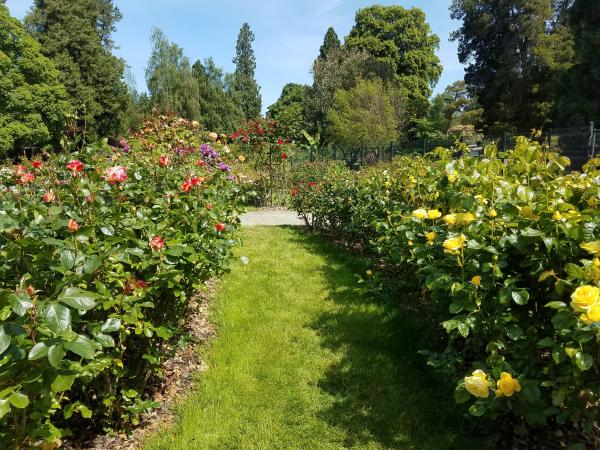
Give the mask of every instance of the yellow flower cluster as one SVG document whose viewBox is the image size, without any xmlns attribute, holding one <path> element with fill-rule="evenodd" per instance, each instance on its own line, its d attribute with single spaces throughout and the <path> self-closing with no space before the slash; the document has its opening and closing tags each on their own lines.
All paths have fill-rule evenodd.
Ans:
<svg viewBox="0 0 600 450">
<path fill-rule="evenodd" d="M 429 245 L 432 245 L 435 240 L 437 236 L 437 233 L 433 231 L 425 233 L 425 236 Z"/>
<path fill-rule="evenodd" d="M 574 311 L 584 313 L 579 317 L 585 324 L 600 323 L 600 290 L 597 286 L 584 285 L 586 286 L 581 286 L 576 289 L 571 296 L 571 302 L 570 304 Z"/>
<path fill-rule="evenodd" d="M 472 375 L 464 378 L 465 387 L 468 392 L 473 395 L 480 398 L 488 398 L 489 396 L 490 389 L 493 385 L 493 380 L 489 381 L 487 376 L 484 371 L 478 369 L 473 372 Z M 495 393 L 497 398 L 504 396 L 508 397 L 512 396 L 515 392 L 521 392 L 521 387 L 519 381 L 512 377 L 511 373 L 502 372 L 500 378 L 496 384 Z"/>
<path fill-rule="evenodd" d="M 420 220 L 425 219 L 425 218 L 434 220 L 440 217 L 441 217 L 442 213 L 438 210 L 437 209 L 429 210 L 422 209 L 418 209 L 414 211 L 413 210 L 412 216 Z"/>
<path fill-rule="evenodd" d="M 470 224 L 475 220 L 475 216 L 471 213 L 452 213 L 452 214 L 445 215 L 443 219 L 446 224 L 450 226 L 457 225 L 465 226 Z"/>
<path fill-rule="evenodd" d="M 443 244 L 444 252 L 455 255 L 459 254 L 461 250 L 462 250 L 467 239 L 465 235 L 463 234 L 456 237 L 446 239 Z"/>
</svg>

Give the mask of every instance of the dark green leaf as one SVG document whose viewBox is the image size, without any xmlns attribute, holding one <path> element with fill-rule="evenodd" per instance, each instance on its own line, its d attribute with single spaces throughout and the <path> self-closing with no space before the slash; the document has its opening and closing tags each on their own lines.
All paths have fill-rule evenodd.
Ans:
<svg viewBox="0 0 600 450">
<path fill-rule="evenodd" d="M 10 346 L 11 340 L 11 336 L 6 333 L 4 325 L 0 325 L 0 355 Z"/>
<path fill-rule="evenodd" d="M 60 304 L 49 304 L 45 311 L 45 318 L 48 323 L 49 328 L 55 333 L 60 333 L 64 332 L 68 330 L 71 324 L 71 314 L 70 310 L 66 307 Z"/>
<path fill-rule="evenodd" d="M 64 344 L 65 349 L 70 351 L 84 358 L 89 359 L 93 359 L 95 355 L 95 352 L 90 342 L 89 338 L 79 335 L 76 340 Z"/>
<path fill-rule="evenodd" d="M 62 344 L 56 344 L 49 347 L 48 353 L 48 359 L 50 364 L 54 367 L 58 367 L 63 358 L 65 354 L 64 348 Z"/>
<path fill-rule="evenodd" d="M 74 308 L 82 311 L 86 311 L 93 308 L 95 306 L 98 295 L 94 293 L 86 291 L 76 287 L 67 287 L 59 296 L 58 300 Z"/>
</svg>

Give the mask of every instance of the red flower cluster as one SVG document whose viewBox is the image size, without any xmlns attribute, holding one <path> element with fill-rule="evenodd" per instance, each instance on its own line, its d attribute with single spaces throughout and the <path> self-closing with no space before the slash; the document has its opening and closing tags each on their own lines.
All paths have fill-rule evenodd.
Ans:
<svg viewBox="0 0 600 450">
<path fill-rule="evenodd" d="M 221 232 L 225 230 L 226 228 L 226 224 L 220 222 L 216 224 L 215 225 L 215 229 L 217 232 Z"/>
<path fill-rule="evenodd" d="M 37 169 L 41 168 L 42 166 L 42 162 L 38 160 L 36 160 L 32 162 L 32 166 Z"/>
<path fill-rule="evenodd" d="M 131 294 L 135 289 L 146 289 L 149 287 L 149 283 L 145 281 L 141 280 L 136 280 L 135 278 L 131 277 L 126 283 L 124 289 L 124 294 L 127 295 Z"/>
<path fill-rule="evenodd" d="M 31 183 L 35 180 L 35 176 L 30 172 L 25 172 L 25 173 L 21 175 L 17 181 L 18 184 L 23 184 L 23 185 Z"/>
<path fill-rule="evenodd" d="M 182 191 L 187 193 L 191 191 L 193 188 L 197 187 L 205 182 L 205 178 L 204 177 L 200 177 L 192 176 L 192 177 L 185 181 L 181 186 Z"/>
<path fill-rule="evenodd" d="M 314 187 L 318 184 L 315 182 L 309 182 L 307 183 L 309 187 Z"/>
</svg>

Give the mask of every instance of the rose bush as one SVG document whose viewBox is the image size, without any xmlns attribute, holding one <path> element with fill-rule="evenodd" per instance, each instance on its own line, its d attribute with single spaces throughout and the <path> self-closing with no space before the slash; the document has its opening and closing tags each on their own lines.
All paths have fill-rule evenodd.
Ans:
<svg viewBox="0 0 600 450">
<path fill-rule="evenodd" d="M 600 173 L 596 159 L 587 165 L 584 173 L 567 173 L 568 159 L 543 149 L 539 144 L 520 137 L 513 151 L 500 152 L 493 146 L 487 146 L 484 157 L 456 156 L 449 150 L 438 148 L 428 155 L 398 157 L 393 163 L 367 168 L 357 173 L 333 165 L 299 174 L 292 190 L 292 205 L 316 228 L 357 241 L 391 266 L 404 272 L 404 285 L 412 283 L 412 290 L 423 297 L 418 306 L 448 334 L 444 345 L 424 350 L 429 363 L 456 381 L 456 401 L 468 404 L 471 415 L 493 417 L 510 412 L 534 425 L 571 421 L 590 427 L 598 417 L 600 385 L 600 219 L 597 208 L 600 201 Z"/>
<path fill-rule="evenodd" d="M 182 335 L 187 303 L 193 292 L 203 288 L 203 282 L 225 270 L 233 243 L 231 233 L 237 228 L 237 203 L 239 190 L 230 169 L 215 150 L 199 141 L 193 123 L 165 117 L 147 123 L 141 133 L 121 141 L 119 149 L 103 145 L 85 147 L 77 154 L 63 154 L 0 169 L 0 440 L 6 446 L 32 445 L 44 441 L 51 448 L 73 429 L 116 429 L 137 423 L 140 413 L 158 406 L 144 395 L 146 384 L 160 373 L 160 364 Z"/>
</svg>

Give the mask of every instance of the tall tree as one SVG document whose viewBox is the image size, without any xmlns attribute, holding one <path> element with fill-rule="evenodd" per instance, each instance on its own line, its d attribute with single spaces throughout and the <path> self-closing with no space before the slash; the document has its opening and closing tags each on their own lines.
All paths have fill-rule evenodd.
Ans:
<svg viewBox="0 0 600 450">
<path fill-rule="evenodd" d="M 345 42 L 347 47 L 366 51 L 374 57 L 379 66 L 378 70 L 382 77 L 394 82 L 407 93 L 411 110 L 414 114 L 422 116 L 426 114 L 430 95 L 441 74 L 442 68 L 435 52 L 439 46 L 439 37 L 432 33 L 423 11 L 417 8 L 406 9 L 400 6 L 389 6 L 375 5 L 357 11 L 355 24 Z"/>
<path fill-rule="evenodd" d="M 445 133 L 454 125 L 460 124 L 465 125 L 478 125 L 478 119 L 481 114 L 481 109 L 475 100 L 470 95 L 463 80 L 459 80 L 451 84 L 441 93 L 433 97 L 429 111 L 428 118 L 432 123 L 435 130 Z"/>
<path fill-rule="evenodd" d="M 596 0 L 576 0 L 565 16 L 573 36 L 574 46 L 574 52 L 573 65 L 565 74 L 558 86 L 557 117 L 559 124 L 580 126 L 592 121 L 600 124 L 600 3 Z"/>
<path fill-rule="evenodd" d="M 229 82 L 231 78 L 231 74 L 224 74 L 223 70 L 215 64 L 212 58 L 208 58 L 203 63 L 199 60 L 194 63 L 192 67 L 192 73 L 198 84 L 200 103 L 200 108 L 201 122 L 205 129 L 216 132 L 229 134 L 236 130 L 244 119 L 244 114 L 229 86 Z"/>
<path fill-rule="evenodd" d="M 459 60 L 467 65 L 465 79 L 468 89 L 474 93 L 484 110 L 483 117 L 487 127 L 528 129 L 542 127 L 549 121 L 552 108 L 552 92 L 557 73 L 563 70 L 569 59 L 569 41 L 562 28 L 553 26 L 555 17 L 552 0 L 452 0 L 451 17 L 462 21 L 462 27 L 453 34 L 453 39 L 459 41 Z"/>
<path fill-rule="evenodd" d="M 151 40 L 153 47 L 146 71 L 146 79 L 151 99 L 152 106 L 164 112 L 173 112 L 187 119 L 194 120 L 200 120 L 200 103 L 198 83 L 193 75 L 189 60 L 183 53 L 183 49 L 177 45 L 169 41 L 164 33 L 160 29 L 156 28 L 152 31 Z"/>
<path fill-rule="evenodd" d="M 336 93 L 333 107 L 328 111 L 328 118 L 331 128 L 331 133 L 337 142 L 352 146 L 367 145 L 380 149 L 399 137 L 399 109 L 403 109 L 403 101 L 380 79 L 373 80 L 360 80 L 356 86 L 349 90 L 340 90 Z"/>
<path fill-rule="evenodd" d="M 38 146 L 57 142 L 62 132 L 66 114 L 70 109 L 66 90 L 59 80 L 60 74 L 51 61 L 42 55 L 40 45 L 25 30 L 20 21 L 10 16 L 8 8 L 0 3 L 0 73 L 2 77 L 0 81 L 0 158 L 15 156 L 22 147 L 33 145 Z"/>
<path fill-rule="evenodd" d="M 289 83 L 283 87 L 281 95 L 275 103 L 270 106 L 267 112 L 267 117 L 278 121 L 278 129 L 287 137 L 298 141 L 302 136 L 302 131 L 305 127 L 304 112 L 304 102 L 309 87 L 301 84 Z"/>
<path fill-rule="evenodd" d="M 261 113 L 261 101 L 260 88 L 255 79 L 256 59 L 251 45 L 255 38 L 248 24 L 244 23 L 241 28 L 237 39 L 236 50 L 236 55 L 232 62 L 236 65 L 233 81 L 233 88 L 238 94 L 244 114 L 246 119 L 251 119 L 259 117 Z"/>
<path fill-rule="evenodd" d="M 127 87 L 122 80 L 125 67 L 124 61 L 112 54 L 113 46 L 112 35 L 116 24 L 121 18 L 121 14 L 111 0 L 34 0 L 33 8 L 25 19 L 26 26 L 42 45 L 42 52 L 54 62 L 61 74 L 61 80 L 65 86 L 80 118 L 86 122 L 88 132 L 93 136 L 114 135 L 120 132 L 122 116 L 128 101 Z"/>
<path fill-rule="evenodd" d="M 321 44 L 319 58 L 326 58 L 330 51 L 334 49 L 338 49 L 342 46 L 338 36 L 333 27 L 329 27 L 325 35 L 323 44 Z"/>
</svg>

